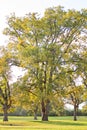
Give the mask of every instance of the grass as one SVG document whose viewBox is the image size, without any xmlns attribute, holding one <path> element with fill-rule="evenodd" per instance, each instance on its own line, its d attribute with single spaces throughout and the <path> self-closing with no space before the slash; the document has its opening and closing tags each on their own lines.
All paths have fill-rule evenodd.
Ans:
<svg viewBox="0 0 87 130">
<path fill-rule="evenodd" d="M 46 121 L 42 122 L 40 117 L 39 116 L 37 121 L 35 121 L 34 122 L 33 117 L 9 117 L 9 121 L 8 122 L 4 122 L 2 121 L 2 117 L 0 117 L 0 130 L 87 130 L 87 117 L 78 117 L 78 121 L 73 121 L 73 117 L 49 117 L 49 121 L 47 123 Z"/>
</svg>

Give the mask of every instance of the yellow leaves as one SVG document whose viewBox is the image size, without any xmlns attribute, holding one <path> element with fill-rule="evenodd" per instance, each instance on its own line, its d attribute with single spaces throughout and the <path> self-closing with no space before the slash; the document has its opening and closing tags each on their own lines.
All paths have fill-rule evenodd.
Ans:
<svg viewBox="0 0 87 130">
<path fill-rule="evenodd" d="M 0 58 L 0 74 L 1 74 L 5 71 L 6 67 L 6 59 L 4 58 Z"/>
<path fill-rule="evenodd" d="M 78 97 L 79 98 L 82 94 L 80 93 L 82 93 L 84 88 L 82 87 L 84 86 L 69 86 L 67 89 L 67 95 L 72 94 L 73 94 L 74 97 Z"/>
<path fill-rule="evenodd" d="M 6 50 L 8 49 L 6 48 L 2 48 L 4 47 L 0 48 L 1 49 L 0 52 L 1 56 L 0 57 L 0 74 L 2 75 L 7 73 L 10 72 L 10 64 L 9 66 L 10 62 L 10 58 L 12 57 L 10 52 Z"/>
<path fill-rule="evenodd" d="M 86 89 L 83 95 L 83 100 L 85 101 L 87 98 L 87 89 Z"/>
<path fill-rule="evenodd" d="M 18 37 L 18 43 L 20 45 L 21 48 L 24 44 L 26 42 L 25 38 Z M 19 46 L 18 46 L 19 47 Z M 18 49 L 19 49 L 19 48 Z"/>
</svg>

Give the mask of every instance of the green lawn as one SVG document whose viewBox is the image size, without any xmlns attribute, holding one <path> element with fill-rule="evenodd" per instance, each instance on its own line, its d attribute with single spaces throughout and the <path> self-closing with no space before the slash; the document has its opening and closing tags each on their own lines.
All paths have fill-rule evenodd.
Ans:
<svg viewBox="0 0 87 130">
<path fill-rule="evenodd" d="M 8 122 L 4 122 L 2 121 L 2 117 L 0 117 L 0 130 L 87 130 L 87 117 L 78 117 L 78 121 L 73 121 L 73 117 L 49 117 L 49 121 L 47 122 L 42 122 L 40 116 L 36 122 L 35 120 L 34 122 L 33 117 L 9 117 L 9 121 Z"/>
</svg>

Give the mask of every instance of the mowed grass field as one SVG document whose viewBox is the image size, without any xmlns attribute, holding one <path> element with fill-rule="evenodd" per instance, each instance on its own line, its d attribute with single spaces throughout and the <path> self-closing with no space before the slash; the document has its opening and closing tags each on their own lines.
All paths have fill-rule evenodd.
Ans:
<svg viewBox="0 0 87 130">
<path fill-rule="evenodd" d="M 78 117 L 78 121 L 73 121 L 73 117 L 49 117 L 49 121 L 47 122 L 43 121 L 45 122 L 42 122 L 40 117 L 39 116 L 37 121 L 35 121 L 34 122 L 33 117 L 17 117 L 11 116 L 13 117 L 9 117 L 9 121 L 7 122 L 3 122 L 2 119 L 4 117 L 0 117 L 0 130 L 87 130 L 87 117 Z"/>
</svg>

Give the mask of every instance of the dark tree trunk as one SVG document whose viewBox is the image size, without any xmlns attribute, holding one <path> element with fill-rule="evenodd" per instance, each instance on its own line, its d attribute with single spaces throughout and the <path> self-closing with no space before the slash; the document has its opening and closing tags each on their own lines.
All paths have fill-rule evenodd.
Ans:
<svg viewBox="0 0 87 130">
<path fill-rule="evenodd" d="M 42 121 L 48 121 L 48 117 L 49 109 L 49 103 L 50 103 L 48 99 L 45 104 L 44 100 L 42 100 L 42 105 L 41 103 L 42 107 Z"/>
<path fill-rule="evenodd" d="M 74 105 L 74 121 L 77 121 L 77 107 L 78 106 Z"/>
<path fill-rule="evenodd" d="M 7 113 L 8 109 L 7 107 L 3 109 L 4 114 L 3 115 L 3 121 L 8 121 L 8 111 Z"/>
</svg>

